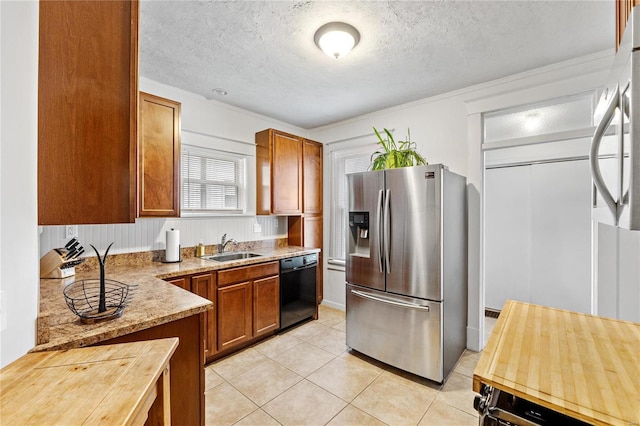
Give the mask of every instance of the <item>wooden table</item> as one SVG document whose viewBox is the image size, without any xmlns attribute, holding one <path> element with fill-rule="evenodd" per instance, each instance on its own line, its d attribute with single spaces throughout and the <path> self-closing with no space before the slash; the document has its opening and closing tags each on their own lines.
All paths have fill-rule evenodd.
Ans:
<svg viewBox="0 0 640 426">
<path fill-rule="evenodd" d="M 144 424 L 151 410 L 156 418 L 161 419 L 160 423 L 170 424 L 169 360 L 178 346 L 178 338 L 165 339 L 49 352 L 29 353 L 0 370 L 0 405 L 2 425 L 135 425 Z"/>
<path fill-rule="evenodd" d="M 481 383 L 489 385 L 556 411 L 592 424 L 640 425 L 640 324 L 616 320 L 507 300 L 474 372 L 473 379 L 473 391 L 480 392 Z"/>
</svg>

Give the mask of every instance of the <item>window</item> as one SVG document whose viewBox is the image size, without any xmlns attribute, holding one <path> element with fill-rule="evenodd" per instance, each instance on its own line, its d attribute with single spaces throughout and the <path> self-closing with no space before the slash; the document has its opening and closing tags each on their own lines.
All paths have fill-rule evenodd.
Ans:
<svg viewBox="0 0 640 426">
<path fill-rule="evenodd" d="M 332 186 L 331 225 L 329 254 L 329 262 L 335 264 L 344 265 L 346 256 L 347 211 L 348 207 L 347 182 L 346 175 L 350 173 L 360 172 L 368 170 L 371 163 L 371 155 L 376 149 L 376 145 L 370 145 L 354 149 L 335 151 L 332 154 Z"/>
<path fill-rule="evenodd" d="M 181 173 L 182 195 L 181 208 L 183 212 L 192 213 L 242 213 L 245 206 L 245 157 L 187 145 L 183 145 L 181 160 Z"/>
</svg>

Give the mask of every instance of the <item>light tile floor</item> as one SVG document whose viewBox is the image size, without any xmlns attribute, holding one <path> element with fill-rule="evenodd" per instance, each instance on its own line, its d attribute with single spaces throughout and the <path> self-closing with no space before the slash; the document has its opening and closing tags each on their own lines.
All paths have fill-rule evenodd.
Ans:
<svg viewBox="0 0 640 426">
<path fill-rule="evenodd" d="M 319 319 L 259 343 L 240 352 L 206 366 L 206 425 L 213 425 L 422 425 L 478 425 L 478 417 L 473 408 L 472 374 L 480 354 L 466 350 L 444 386 L 394 368 L 348 349 L 345 343 L 345 316 L 343 312 L 320 305 Z M 490 321 L 486 328 L 494 326 Z"/>
</svg>

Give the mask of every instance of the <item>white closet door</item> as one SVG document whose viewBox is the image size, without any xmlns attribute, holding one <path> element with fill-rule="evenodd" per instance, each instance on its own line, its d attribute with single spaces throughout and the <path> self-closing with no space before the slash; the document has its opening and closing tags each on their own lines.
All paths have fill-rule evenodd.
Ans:
<svg viewBox="0 0 640 426">
<path fill-rule="evenodd" d="M 500 310 L 507 299 L 528 302 L 531 272 L 531 166 L 500 168 L 486 170 L 485 177 L 485 307 Z"/>
<path fill-rule="evenodd" d="M 579 160 L 532 165 L 532 209 L 531 213 L 532 249 L 530 302 L 537 304 L 575 311 L 589 313 L 591 308 L 591 181 L 588 160 Z"/>
</svg>

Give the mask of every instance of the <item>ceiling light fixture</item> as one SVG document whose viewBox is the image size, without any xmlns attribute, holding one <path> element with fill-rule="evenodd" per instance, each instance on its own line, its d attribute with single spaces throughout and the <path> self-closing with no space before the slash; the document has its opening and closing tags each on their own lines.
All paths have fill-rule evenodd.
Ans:
<svg viewBox="0 0 640 426">
<path fill-rule="evenodd" d="M 220 88 L 216 88 L 212 90 L 213 94 L 219 96 L 226 96 L 228 93 L 228 91 L 224 89 Z"/>
<path fill-rule="evenodd" d="M 320 27 L 316 32 L 314 36 L 314 42 L 324 53 L 333 58 L 338 59 L 345 56 L 359 43 L 360 35 L 357 29 L 348 24 L 340 22 L 331 22 Z"/>
</svg>

